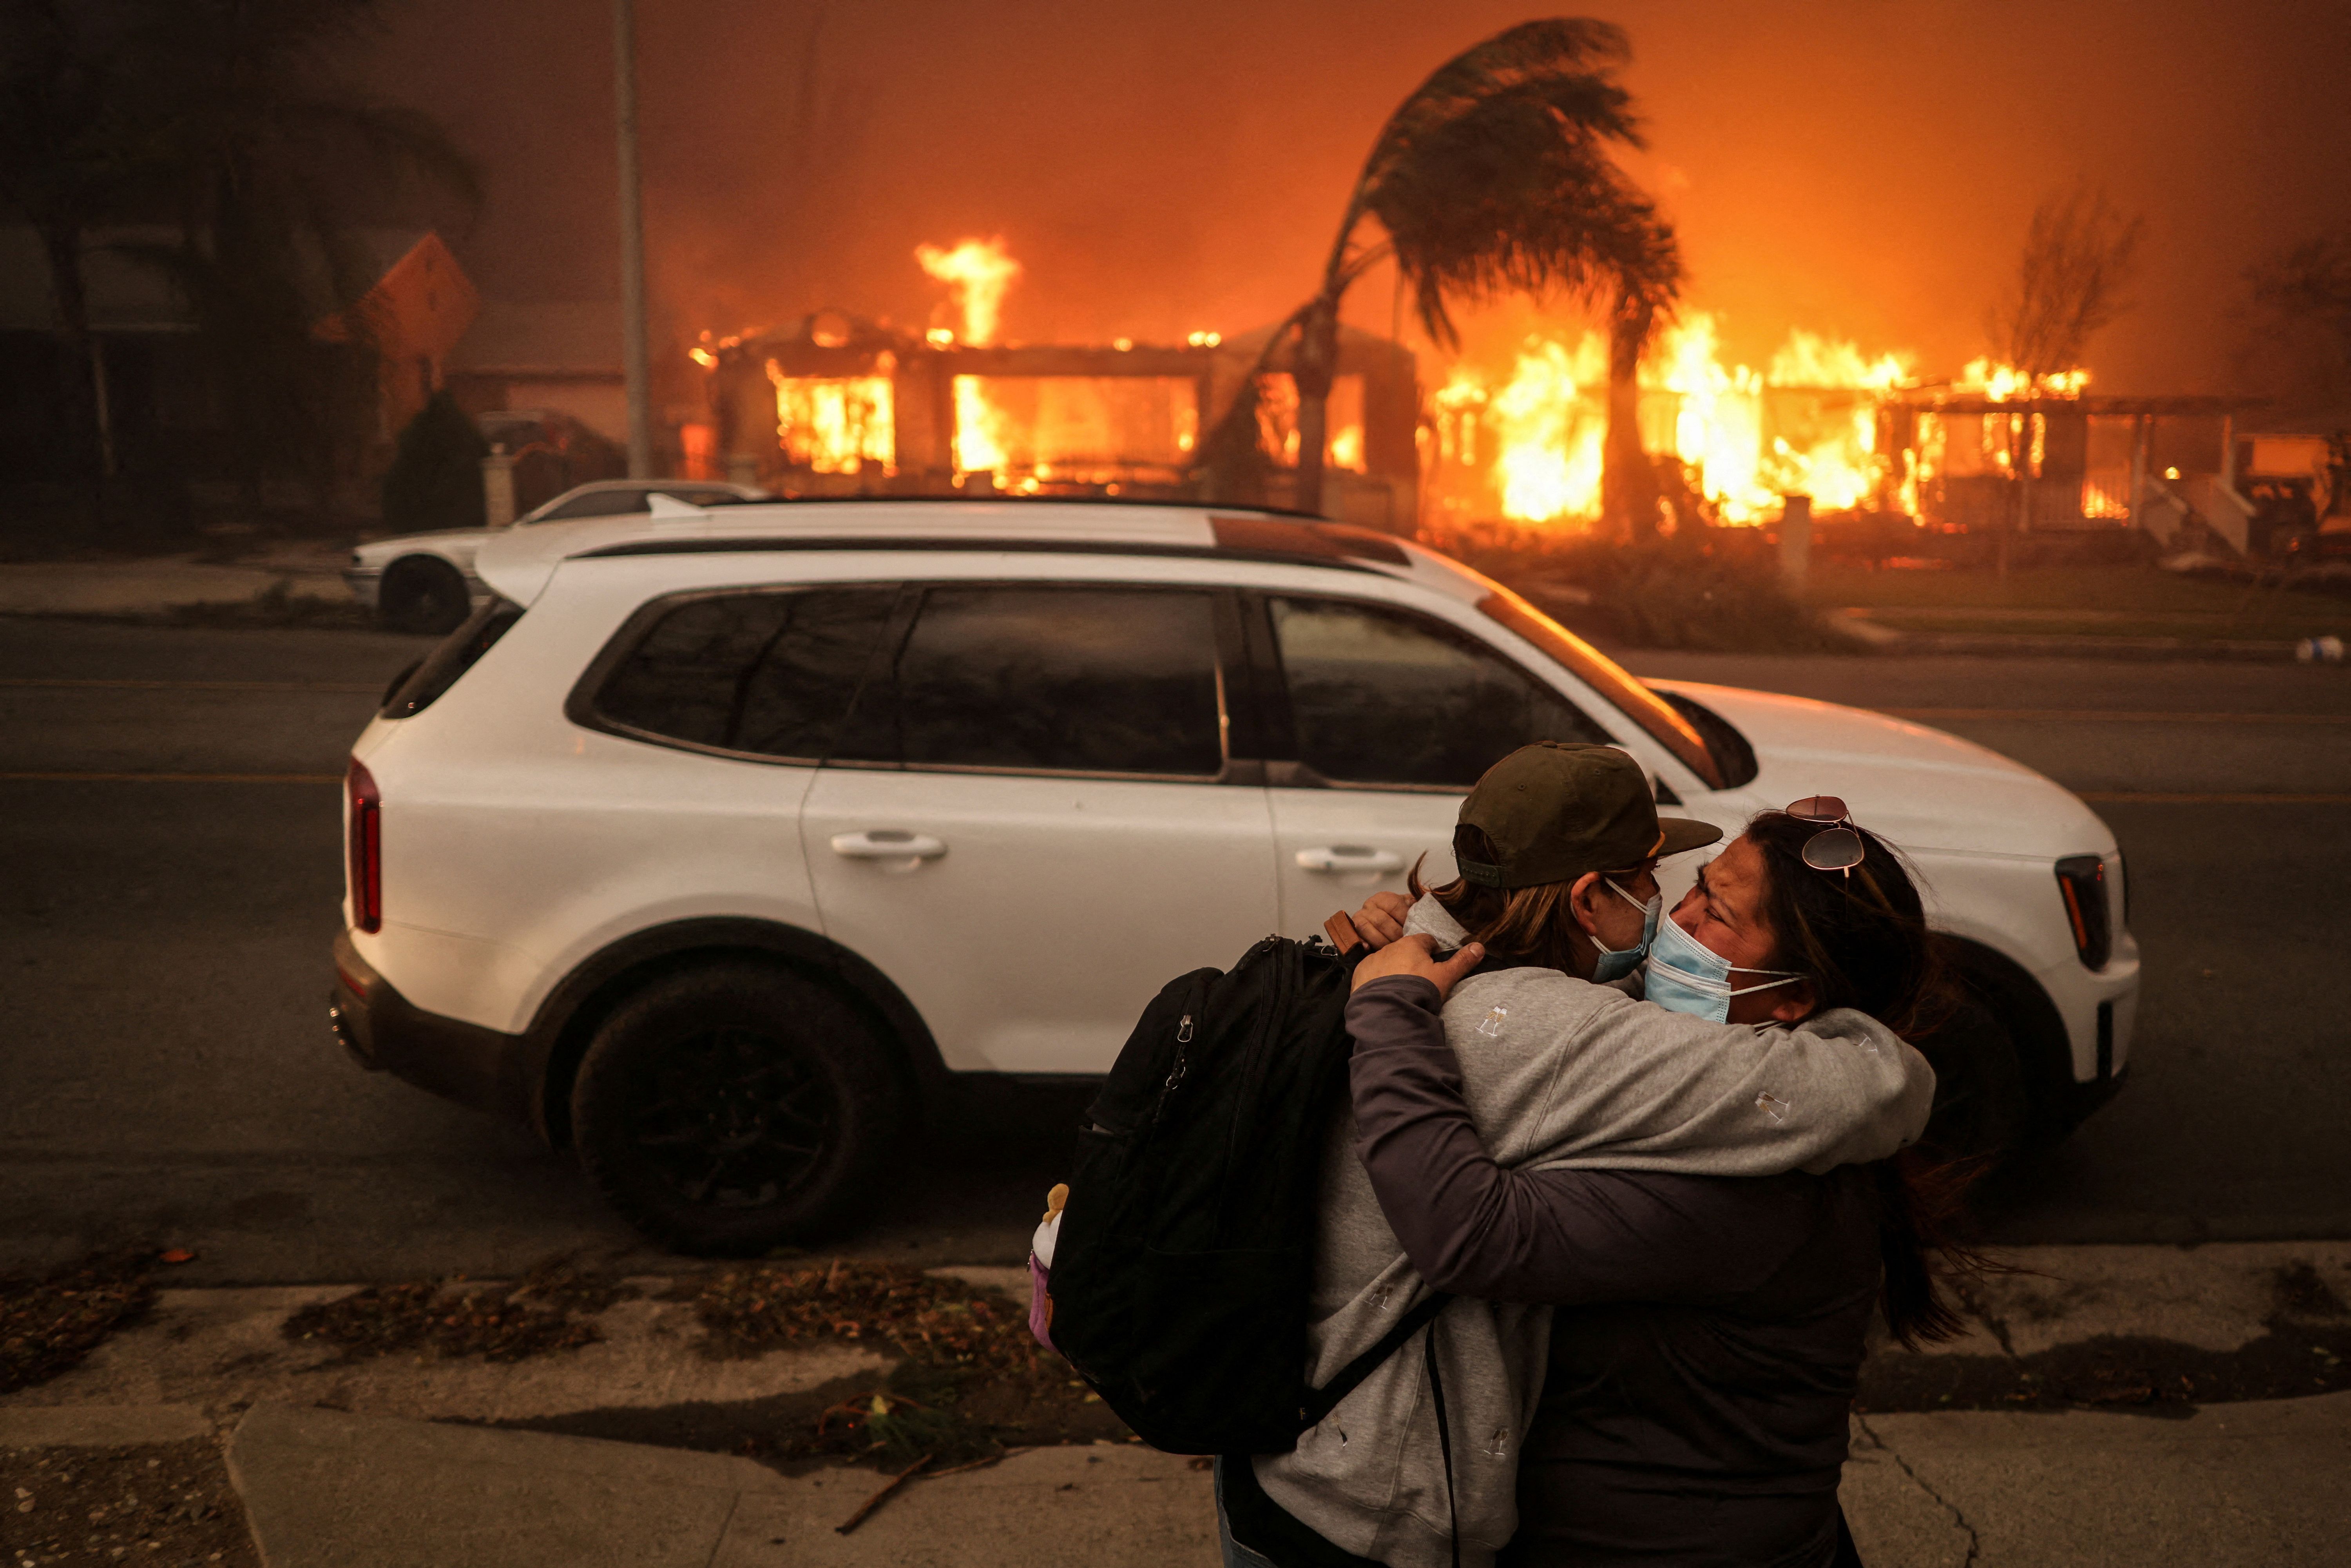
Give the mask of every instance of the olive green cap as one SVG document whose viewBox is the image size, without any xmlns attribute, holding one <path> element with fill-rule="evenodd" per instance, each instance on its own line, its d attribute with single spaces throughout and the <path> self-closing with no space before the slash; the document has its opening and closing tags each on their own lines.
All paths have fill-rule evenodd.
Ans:
<svg viewBox="0 0 2351 1568">
<path fill-rule="evenodd" d="M 1463 877 L 1473 884 L 1509 890 L 1553 882 L 1572 881 L 1588 873 L 1619 870 L 1714 842 L 1721 837 L 1720 828 L 1693 820 L 1658 817 L 1647 774 L 1632 755 L 1611 746 L 1547 741 L 1522 747 L 1496 763 L 1482 776 L 1463 804 L 1458 822 L 1481 830 L 1494 846 L 1499 863 L 1485 863 L 1462 855 L 1457 836 L 1456 862 Z"/>
</svg>

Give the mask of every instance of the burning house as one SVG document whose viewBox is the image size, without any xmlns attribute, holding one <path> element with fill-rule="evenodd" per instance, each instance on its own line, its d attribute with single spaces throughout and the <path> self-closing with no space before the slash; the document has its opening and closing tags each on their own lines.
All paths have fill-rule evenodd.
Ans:
<svg viewBox="0 0 2351 1568">
<path fill-rule="evenodd" d="M 1204 464 L 1203 443 L 1259 371 L 1256 497 L 1296 506 L 1297 402 L 1281 349 L 1266 356 L 1271 328 L 1229 339 L 1198 330 L 1180 343 L 1033 344 L 998 340 L 1003 298 L 1020 268 L 996 240 L 918 250 L 916 260 L 951 290 L 958 320 L 917 331 L 836 311 L 815 312 L 783 329 L 705 338 L 691 353 L 703 373 L 707 415 L 680 433 L 688 476 L 760 484 L 787 495 L 1014 495 L 1229 499 L 1228 478 Z M 2192 527 L 2241 550 L 2259 545 L 2258 501 L 2234 487 L 2228 421 L 2243 400 L 2091 395 L 2085 371 L 2031 377 L 1984 360 L 1943 381 L 1921 377 L 1907 359 L 1795 330 L 1762 370 L 1725 362 L 1715 317 L 1693 311 L 1664 329 L 1641 369 L 1636 405 L 1642 442 L 1661 475 L 1660 527 L 1772 527 L 1799 495 L 1817 518 L 1857 522 L 1876 537 L 2144 529 L 2163 539 Z M 1508 363 L 1458 362 L 1425 395 L 1413 352 L 1399 342 L 1345 328 L 1328 411 L 1325 494 L 1301 508 L 1399 533 L 1451 534 L 1488 527 L 1582 532 L 1598 520 L 1608 401 L 1606 345 L 1599 333 L 1530 335 Z"/>
<path fill-rule="evenodd" d="M 995 241 L 967 240 L 951 249 L 923 246 L 917 260 L 955 292 L 961 325 L 914 332 L 836 311 L 818 311 L 785 329 L 706 340 L 692 351 L 706 376 L 708 423 L 684 436 L 689 464 L 698 474 L 757 483 L 788 495 L 1003 495 L 1199 498 L 1216 488 L 1202 464 L 1203 437 L 1244 392 L 1272 329 L 1231 339 L 1196 330 L 1182 343 L 1031 344 L 997 340 L 1002 295 L 1019 268 Z M 1350 521 L 1407 534 L 1417 525 L 1419 393 L 1413 354 L 1399 344 L 1353 330 L 1344 335 L 1329 413 L 1328 480 L 1319 508 Z M 1280 354 L 1269 361 L 1259 399 L 1259 447 L 1271 472 L 1264 486 L 1278 505 L 1293 502 L 1297 401 Z"/>
<path fill-rule="evenodd" d="M 978 344 L 936 329 L 922 336 L 836 312 L 820 312 L 782 331 L 719 340 L 695 350 L 708 375 L 709 426 L 685 442 L 705 455 L 699 471 L 797 495 L 1028 495 L 1192 498 L 1203 494 L 1198 446 L 1205 432 L 1241 392 L 1265 334 L 1228 341 L 1204 331 L 1179 344 Z M 1333 516 L 1401 533 L 1416 524 L 1418 392 L 1410 351 L 1364 333 L 1348 335 L 1332 399 L 1325 507 Z M 1295 397 L 1277 358 L 1260 409 L 1261 442 L 1276 469 L 1296 463 Z M 1270 486 L 1285 504 L 1287 476 L 1277 472 Z"/>
<path fill-rule="evenodd" d="M 1637 407 L 1643 445 L 1668 476 L 1662 526 L 1771 527 L 1792 495 L 1806 497 L 1814 515 L 1946 534 L 2067 533 L 2139 528 L 2164 540 L 2193 524 L 2242 550 L 2258 503 L 2233 486 L 2230 419 L 2252 402 L 2220 397 L 2092 395 L 2084 370 L 2033 378 L 1985 360 L 1944 381 L 1922 378 L 1906 359 L 1794 330 L 1763 371 L 1723 362 L 1713 318 L 1696 311 L 1664 331 L 1641 369 Z M 1607 402 L 1605 342 L 1592 334 L 1529 337 L 1508 368 L 1458 364 L 1431 399 L 1427 417 L 1428 480 L 1423 516 L 1442 528 L 1502 524 L 1583 529 L 1598 517 Z"/>
</svg>

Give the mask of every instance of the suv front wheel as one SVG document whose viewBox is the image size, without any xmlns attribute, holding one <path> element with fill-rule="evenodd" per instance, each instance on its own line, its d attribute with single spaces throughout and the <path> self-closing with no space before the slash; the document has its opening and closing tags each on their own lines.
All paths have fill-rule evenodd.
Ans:
<svg viewBox="0 0 2351 1568">
<path fill-rule="evenodd" d="M 755 963 L 729 962 L 687 969 L 657 979 L 620 1005 L 594 1032 L 571 1091 L 571 1124 L 576 1155 L 587 1175 L 620 1214 L 653 1239 L 687 1255 L 744 1256 L 819 1238 L 848 1222 L 873 1195 L 901 1125 L 905 1096 L 891 1050 L 838 994 L 798 976 Z"/>
</svg>

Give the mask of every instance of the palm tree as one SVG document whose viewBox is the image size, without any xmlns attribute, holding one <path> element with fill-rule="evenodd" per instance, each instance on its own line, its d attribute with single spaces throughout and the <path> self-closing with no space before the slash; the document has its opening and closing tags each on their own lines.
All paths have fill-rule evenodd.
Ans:
<svg viewBox="0 0 2351 1568">
<path fill-rule="evenodd" d="M 1287 347 L 1298 395 L 1300 505 L 1311 507 L 1321 497 L 1329 392 L 1337 369 L 1340 307 L 1347 287 L 1382 259 L 1392 259 L 1411 291 L 1417 318 L 1433 340 L 1451 350 L 1459 347 L 1450 306 L 1513 292 L 1560 292 L 1611 306 L 1635 362 L 1657 315 L 1677 298 L 1683 272 L 1670 230 L 1609 159 L 1608 145 L 1643 146 L 1627 93 L 1613 78 L 1630 52 L 1622 29 L 1596 19 L 1556 18 L 1516 25 L 1446 62 L 1398 107 L 1383 127 L 1351 193 L 1318 292 L 1274 332 L 1249 383 Z M 1209 451 L 1236 451 L 1243 438 L 1221 424 L 1254 423 L 1257 400 L 1246 388 L 1210 438 Z M 1359 238 L 1368 218 L 1385 237 Z"/>
<path fill-rule="evenodd" d="M 1638 420 L 1637 368 L 1661 318 L 1669 313 L 1683 274 L 1672 230 L 1658 222 L 1650 225 L 1647 254 L 1633 253 L 1620 277 L 1609 313 L 1610 349 L 1607 417 L 1603 444 L 1602 508 L 1604 524 L 1612 535 L 1638 538 L 1656 533 L 1660 491 L 1656 470 L 1642 446 Z"/>
</svg>

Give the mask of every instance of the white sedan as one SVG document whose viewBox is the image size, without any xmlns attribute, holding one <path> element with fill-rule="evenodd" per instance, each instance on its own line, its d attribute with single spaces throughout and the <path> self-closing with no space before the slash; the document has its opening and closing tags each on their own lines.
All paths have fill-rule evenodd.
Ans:
<svg viewBox="0 0 2351 1568">
<path fill-rule="evenodd" d="M 476 553 L 497 530 L 458 528 L 372 540 L 357 547 L 342 574 L 355 599 L 373 611 L 380 624 L 388 630 L 440 634 L 455 630 L 486 591 L 474 570 Z M 666 495 L 693 506 L 772 498 L 766 491 L 733 483 L 666 479 L 624 479 L 591 482 L 572 487 L 514 521 L 516 528 L 543 522 L 645 513 L 652 494 Z"/>
</svg>

